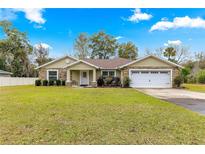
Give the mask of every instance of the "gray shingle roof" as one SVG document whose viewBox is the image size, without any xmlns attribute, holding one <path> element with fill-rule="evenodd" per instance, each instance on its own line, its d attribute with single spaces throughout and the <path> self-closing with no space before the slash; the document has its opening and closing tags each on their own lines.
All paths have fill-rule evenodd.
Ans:
<svg viewBox="0 0 205 154">
<path fill-rule="evenodd" d="M 92 64 L 101 68 L 102 69 L 115 69 L 123 65 L 130 63 L 132 60 L 130 60 L 122 58 L 116 58 L 112 59 L 83 59 L 83 60 Z"/>
</svg>

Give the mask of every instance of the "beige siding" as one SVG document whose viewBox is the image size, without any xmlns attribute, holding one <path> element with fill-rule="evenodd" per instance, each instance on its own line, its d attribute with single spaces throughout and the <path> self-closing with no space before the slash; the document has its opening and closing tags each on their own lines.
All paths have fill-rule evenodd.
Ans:
<svg viewBox="0 0 205 154">
<path fill-rule="evenodd" d="M 80 71 L 78 70 L 75 70 L 71 71 L 71 80 L 72 82 L 76 82 L 77 85 L 81 84 L 80 83 Z"/>
<path fill-rule="evenodd" d="M 89 73 L 89 84 L 90 82 L 90 85 L 93 80 L 93 71 L 90 70 Z"/>
<path fill-rule="evenodd" d="M 101 76 L 101 70 L 96 70 L 96 79 L 99 79 Z"/>
<path fill-rule="evenodd" d="M 120 77 L 119 78 L 121 77 L 121 71 L 120 70 L 116 70 L 116 77 Z"/>
<path fill-rule="evenodd" d="M 53 63 L 46 66 L 43 68 L 62 68 L 67 64 L 74 62 L 75 60 L 72 59 L 68 57 L 65 58 Z"/>
<path fill-rule="evenodd" d="M 84 63 L 80 62 L 80 63 L 73 65 L 69 67 L 68 68 L 68 69 L 75 70 L 90 70 L 95 69 L 95 68 Z"/>
<path fill-rule="evenodd" d="M 168 68 L 166 67 L 172 68 L 173 66 L 166 63 L 155 58 L 151 57 L 148 58 L 143 60 L 135 63 L 131 65 L 127 66 L 131 68 L 134 67 L 140 67 L 144 68 L 149 67 L 149 68 L 154 67 L 161 67 L 161 68 L 165 67 Z"/>
</svg>

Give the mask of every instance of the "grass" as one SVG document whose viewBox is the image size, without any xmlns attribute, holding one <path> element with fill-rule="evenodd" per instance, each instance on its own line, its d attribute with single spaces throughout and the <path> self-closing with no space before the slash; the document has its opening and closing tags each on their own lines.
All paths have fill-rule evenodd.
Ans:
<svg viewBox="0 0 205 154">
<path fill-rule="evenodd" d="M 183 84 L 183 88 L 184 87 L 188 90 L 199 92 L 205 92 L 205 84 Z"/>
<path fill-rule="evenodd" d="M 101 88 L 93 89 L 78 88 L 74 89 L 65 87 L 45 87 L 23 86 L 17 86 L 15 87 L 8 87 L 0 88 L 0 144 L 205 144 L 205 117 L 170 103 L 159 100 L 141 93 L 133 89 L 114 88 L 102 89 Z"/>
</svg>

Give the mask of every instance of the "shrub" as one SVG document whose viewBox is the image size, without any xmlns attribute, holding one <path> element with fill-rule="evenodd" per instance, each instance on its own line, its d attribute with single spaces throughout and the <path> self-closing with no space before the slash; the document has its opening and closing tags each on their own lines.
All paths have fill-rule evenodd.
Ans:
<svg viewBox="0 0 205 154">
<path fill-rule="evenodd" d="M 56 85 L 59 86 L 61 85 L 61 80 L 56 80 Z"/>
<path fill-rule="evenodd" d="M 120 86 L 121 82 L 120 84 L 120 78 L 118 77 L 113 77 L 111 85 L 114 86 Z"/>
<path fill-rule="evenodd" d="M 109 84 L 110 86 L 113 80 L 113 78 L 112 77 L 108 77 L 106 78 L 105 79 L 104 83 L 105 81 L 105 85 L 109 86 Z"/>
<path fill-rule="evenodd" d="M 48 80 L 43 80 L 43 86 L 48 86 Z"/>
<path fill-rule="evenodd" d="M 178 77 L 175 77 L 174 81 L 174 85 L 177 87 L 180 87 L 181 85 L 183 80 L 181 76 L 176 76 Z"/>
<path fill-rule="evenodd" d="M 54 80 L 49 80 L 49 86 L 53 86 L 54 84 Z"/>
<path fill-rule="evenodd" d="M 97 85 L 98 87 L 102 87 L 104 85 L 104 81 L 102 77 L 99 77 L 99 79 L 97 79 Z"/>
<path fill-rule="evenodd" d="M 35 80 L 35 86 L 41 86 L 41 80 Z"/>
<path fill-rule="evenodd" d="M 205 84 L 205 70 L 202 70 L 198 72 L 197 75 L 197 79 L 198 83 L 200 83 Z"/>
<path fill-rule="evenodd" d="M 196 83 L 197 81 L 196 76 L 192 75 L 188 75 L 187 78 L 187 83 Z"/>
<path fill-rule="evenodd" d="M 190 73 L 190 69 L 188 68 L 184 68 L 181 70 L 181 74 L 180 72 L 183 82 L 186 83 L 187 81 L 188 76 Z"/>
<path fill-rule="evenodd" d="M 64 80 L 62 80 L 61 83 L 62 86 L 65 86 L 66 85 L 66 81 Z"/>
<path fill-rule="evenodd" d="M 123 81 L 124 88 L 125 87 L 130 87 L 130 85 L 131 81 L 129 77 L 125 77 Z"/>
</svg>

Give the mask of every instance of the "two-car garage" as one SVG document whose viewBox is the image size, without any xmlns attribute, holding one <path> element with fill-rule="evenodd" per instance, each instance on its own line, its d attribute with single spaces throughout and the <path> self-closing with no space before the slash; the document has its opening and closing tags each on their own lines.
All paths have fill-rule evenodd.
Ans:
<svg viewBox="0 0 205 154">
<path fill-rule="evenodd" d="M 181 68 L 183 68 L 183 67 L 175 63 L 165 60 L 153 55 L 149 55 L 143 58 L 139 59 L 138 59 L 120 67 L 123 71 L 122 75 L 128 76 L 131 81 L 130 83 L 130 87 L 137 88 L 172 88 L 174 79 L 178 76 Z"/>
<path fill-rule="evenodd" d="M 131 87 L 140 88 L 171 88 L 172 86 L 172 70 L 170 69 L 130 69 L 129 72 L 129 78 L 131 79 L 131 83 L 130 85 Z"/>
</svg>

